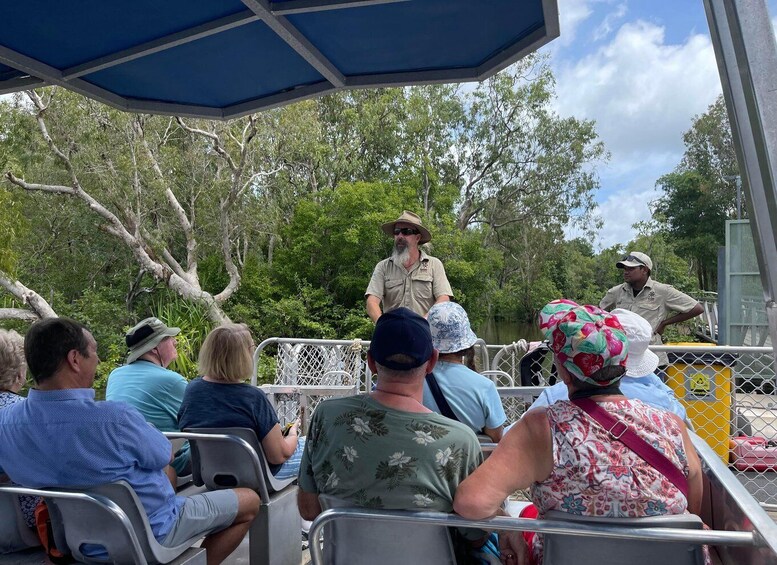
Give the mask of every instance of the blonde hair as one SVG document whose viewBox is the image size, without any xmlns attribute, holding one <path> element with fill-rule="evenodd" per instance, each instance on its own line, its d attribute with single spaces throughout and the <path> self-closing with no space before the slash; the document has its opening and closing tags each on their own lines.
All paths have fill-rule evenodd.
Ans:
<svg viewBox="0 0 777 565">
<path fill-rule="evenodd" d="M 220 381 L 234 383 L 243 382 L 252 376 L 253 368 L 253 353 L 254 343 L 247 325 L 228 323 L 215 328 L 207 336 L 200 350 L 198 361 L 198 368 L 199 374 Z"/>
<path fill-rule="evenodd" d="M 0 389 L 5 390 L 9 390 L 18 380 L 19 375 L 23 368 L 25 373 L 27 366 L 24 355 L 24 339 L 20 334 L 13 330 L 0 329 Z"/>
</svg>

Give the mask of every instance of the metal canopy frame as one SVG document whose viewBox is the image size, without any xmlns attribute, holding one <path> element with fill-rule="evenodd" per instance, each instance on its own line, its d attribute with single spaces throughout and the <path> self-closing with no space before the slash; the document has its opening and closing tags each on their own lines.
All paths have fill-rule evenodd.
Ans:
<svg viewBox="0 0 777 565">
<path fill-rule="evenodd" d="M 705 0 L 706 12 L 733 135 L 742 184 L 748 196 L 747 203 L 762 283 L 772 345 L 777 348 L 777 187 L 775 176 L 777 153 L 777 48 L 765 0 Z"/>
<path fill-rule="evenodd" d="M 347 76 L 297 29 L 287 17 L 300 14 L 422 1 L 413 0 L 241 0 L 246 10 L 160 37 L 63 69 L 59 69 L 0 44 L 0 62 L 27 75 L 0 82 L 0 94 L 49 85 L 64 87 L 122 110 L 138 112 L 216 119 L 231 119 L 342 89 L 379 87 L 454 82 L 481 81 L 542 46 L 559 35 L 557 0 L 541 0 L 545 26 L 530 33 L 475 67 L 424 70 Z M 282 92 L 262 96 L 223 107 L 217 107 L 125 97 L 85 80 L 88 75 L 259 21 L 263 23 L 323 77 L 324 81 L 294 87 Z"/>
</svg>

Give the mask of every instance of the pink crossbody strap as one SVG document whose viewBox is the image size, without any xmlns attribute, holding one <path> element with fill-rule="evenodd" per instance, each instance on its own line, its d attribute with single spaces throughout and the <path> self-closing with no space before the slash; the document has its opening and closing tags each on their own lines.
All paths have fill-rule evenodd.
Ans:
<svg viewBox="0 0 777 565">
<path fill-rule="evenodd" d="M 660 472 L 681 491 L 684 496 L 688 499 L 688 482 L 683 472 L 663 454 L 643 439 L 629 426 L 615 417 L 592 400 L 587 398 L 570 400 L 571 402 L 583 410 L 609 433 L 612 438 L 620 441 L 628 447 L 644 460 Z"/>
</svg>

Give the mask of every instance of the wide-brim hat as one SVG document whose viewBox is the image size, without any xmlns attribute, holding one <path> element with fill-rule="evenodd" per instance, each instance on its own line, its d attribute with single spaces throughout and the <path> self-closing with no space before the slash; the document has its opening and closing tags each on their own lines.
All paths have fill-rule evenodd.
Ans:
<svg viewBox="0 0 777 565">
<path fill-rule="evenodd" d="M 418 244 L 423 244 L 431 241 L 432 237 L 430 232 L 422 225 L 421 218 L 416 214 L 410 211 L 404 210 L 400 217 L 393 221 L 382 224 L 381 229 L 386 234 L 393 237 L 393 231 L 397 223 L 404 223 L 411 224 L 419 230 L 421 237 Z"/>
<path fill-rule="evenodd" d="M 156 317 L 150 317 L 145 319 L 129 330 L 125 336 L 125 342 L 130 351 L 127 360 L 127 364 L 134 362 L 146 353 L 158 346 L 161 341 L 167 337 L 172 337 L 178 335 L 181 330 L 177 327 L 169 327 Z"/>
</svg>

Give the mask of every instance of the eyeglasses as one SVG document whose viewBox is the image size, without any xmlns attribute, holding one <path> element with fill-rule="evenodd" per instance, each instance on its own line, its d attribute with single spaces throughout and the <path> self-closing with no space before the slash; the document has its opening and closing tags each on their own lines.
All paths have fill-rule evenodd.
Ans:
<svg viewBox="0 0 777 565">
<path fill-rule="evenodd" d="M 633 261 L 638 263 L 641 265 L 646 266 L 644 262 L 640 259 L 639 258 L 632 255 L 626 255 L 621 259 L 622 263 L 624 261 Z"/>
<path fill-rule="evenodd" d="M 420 232 L 416 229 L 412 228 L 394 228 L 393 232 L 394 236 L 401 234 L 406 236 L 409 235 L 415 235 L 419 233 Z"/>
</svg>

